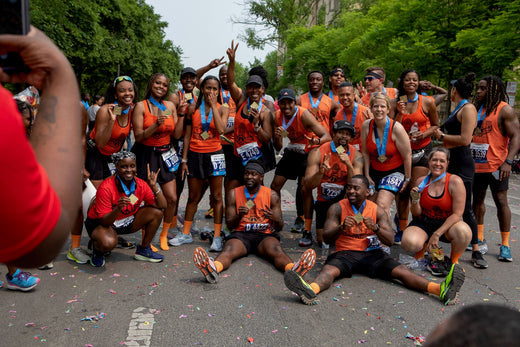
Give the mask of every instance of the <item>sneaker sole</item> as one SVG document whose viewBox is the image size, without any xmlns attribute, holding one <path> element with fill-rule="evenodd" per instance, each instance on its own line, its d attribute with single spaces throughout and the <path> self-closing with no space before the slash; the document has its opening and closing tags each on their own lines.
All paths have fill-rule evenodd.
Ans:
<svg viewBox="0 0 520 347">
<path fill-rule="evenodd" d="M 71 261 L 73 261 L 79 264 L 85 264 L 90 261 L 88 260 L 84 261 L 84 262 L 74 257 L 72 254 L 68 253 L 67 255 L 67 259 Z"/>
<path fill-rule="evenodd" d="M 506 262 L 511 262 L 514 260 L 511 258 L 507 258 L 499 256 L 498 259 L 499 261 Z"/>
<path fill-rule="evenodd" d="M 193 243 L 193 242 L 192 238 L 191 240 L 187 240 L 183 242 L 172 242 L 176 239 L 172 239 L 168 241 L 168 244 L 172 246 L 179 246 L 183 244 L 188 244 Z"/>
<path fill-rule="evenodd" d="M 298 274 L 303 277 L 308 271 L 312 269 L 315 264 L 316 260 L 316 253 L 313 249 L 309 249 L 304 252 L 300 258 L 298 266 L 294 271 Z"/>
<path fill-rule="evenodd" d="M 209 259 L 206 252 L 200 247 L 198 247 L 194 250 L 193 257 L 194 262 L 197 267 L 202 273 L 207 281 L 212 284 L 217 283 L 218 279 L 217 275 L 211 267 Z"/>
<path fill-rule="evenodd" d="M 433 276 L 440 277 L 445 277 L 447 276 L 449 272 L 442 272 L 438 271 L 434 268 L 431 268 L 429 264 L 427 267 L 427 268 L 431 273 Z"/>
<path fill-rule="evenodd" d="M 451 285 L 447 291 L 444 301 L 445 305 L 454 305 L 459 294 L 460 289 L 465 281 L 465 272 L 461 266 L 457 264 L 455 264 L 453 269 Z M 446 299 L 447 296 L 447 301 Z"/>
<path fill-rule="evenodd" d="M 289 270 L 284 273 L 284 281 L 287 288 L 298 295 L 303 303 L 309 305 L 313 305 L 318 303 L 319 301 L 316 297 L 316 295 L 310 286 L 294 271 Z"/>
<path fill-rule="evenodd" d="M 35 287 L 36 287 L 39 282 L 39 280 L 37 283 L 29 287 L 22 287 L 15 285 L 11 284 L 10 285 L 8 281 L 7 284 L 7 289 L 12 290 L 24 291 L 23 292 L 29 291 Z"/>
<path fill-rule="evenodd" d="M 162 262 L 164 258 L 158 259 L 150 258 L 142 255 L 136 254 L 134 254 L 134 259 L 140 261 L 145 261 L 149 262 L 156 263 Z"/>
<path fill-rule="evenodd" d="M 91 260 L 89 261 L 91 266 L 96 267 L 101 267 L 105 266 L 105 261 L 104 259 L 102 264 L 98 266 L 94 264 L 93 263 Z"/>
<path fill-rule="evenodd" d="M 488 268 L 488 264 L 485 265 L 477 264 L 477 261 L 475 261 L 472 259 L 473 266 L 476 268 L 481 269 L 486 269 Z"/>
</svg>

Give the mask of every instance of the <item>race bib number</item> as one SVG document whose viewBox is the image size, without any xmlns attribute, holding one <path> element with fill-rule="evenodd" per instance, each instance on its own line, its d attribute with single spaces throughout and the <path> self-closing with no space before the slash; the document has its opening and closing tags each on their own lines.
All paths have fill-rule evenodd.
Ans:
<svg viewBox="0 0 520 347">
<path fill-rule="evenodd" d="M 116 173 L 116 167 L 114 163 L 110 162 L 109 161 L 108 166 L 111 176 L 112 175 Z"/>
<path fill-rule="evenodd" d="M 228 117 L 228 121 L 226 127 L 226 129 L 231 129 L 229 128 L 234 127 L 234 123 L 235 117 Z"/>
<path fill-rule="evenodd" d="M 257 142 L 253 142 L 244 145 L 238 148 L 237 147 L 237 152 L 241 159 L 243 165 L 245 166 L 250 160 L 257 159 L 261 157 L 261 154 L 259 146 L 258 146 Z"/>
<path fill-rule="evenodd" d="M 321 194 L 325 199 L 330 200 L 337 198 L 341 193 L 344 189 L 344 186 L 336 184 L 330 183 L 322 183 L 321 186 Z"/>
<path fill-rule="evenodd" d="M 355 151 L 360 151 L 360 147 L 359 144 L 355 144 L 351 145 L 357 150 Z"/>
<path fill-rule="evenodd" d="M 300 153 L 304 154 L 305 152 L 305 144 L 291 143 L 287 145 L 286 149 L 290 151 L 297 152 L 295 153 Z"/>
<path fill-rule="evenodd" d="M 167 166 L 169 171 L 172 172 L 176 171 L 179 167 L 180 161 L 179 157 L 176 152 L 172 147 L 171 149 L 161 154 L 163 159 L 163 160 Z"/>
<path fill-rule="evenodd" d="M 367 239 L 369 242 L 369 244 L 365 250 L 365 251 L 369 251 L 377 249 L 380 249 L 382 246 L 380 240 L 377 235 L 370 235 L 372 236 L 368 236 Z"/>
<path fill-rule="evenodd" d="M 118 220 L 114 221 L 113 226 L 116 228 L 122 228 L 131 225 L 134 220 L 134 215 Z"/>
<path fill-rule="evenodd" d="M 255 232 L 253 231 L 259 232 L 263 232 L 269 229 L 269 224 L 267 223 L 253 223 L 251 224 L 245 224 L 244 230 L 247 232 Z"/>
<path fill-rule="evenodd" d="M 474 161 L 474 162 L 480 164 L 489 162 L 487 160 L 487 153 L 489 149 L 489 144 L 481 143 L 471 143 L 470 147 Z"/>
<path fill-rule="evenodd" d="M 222 176 L 226 175 L 226 167 L 225 158 L 224 154 L 213 154 L 215 155 L 211 155 L 211 161 L 213 168 L 213 176 Z"/>
<path fill-rule="evenodd" d="M 396 193 L 400 190 L 402 185 L 404 181 L 404 174 L 397 172 L 396 172 L 382 178 L 379 183 L 379 189 L 383 189 Z"/>
</svg>

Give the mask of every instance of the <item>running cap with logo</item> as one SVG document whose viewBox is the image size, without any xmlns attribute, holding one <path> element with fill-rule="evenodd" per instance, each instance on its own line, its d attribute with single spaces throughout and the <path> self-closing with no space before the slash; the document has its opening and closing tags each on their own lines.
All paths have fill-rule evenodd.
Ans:
<svg viewBox="0 0 520 347">
<path fill-rule="evenodd" d="M 196 70 L 194 68 L 190 67 L 186 67 L 182 69 L 181 74 L 181 79 L 184 75 L 188 74 L 192 74 L 196 76 L 197 76 Z"/>
<path fill-rule="evenodd" d="M 353 125 L 349 122 L 346 120 L 338 120 L 337 122 L 336 120 L 333 126 L 333 131 L 335 132 L 346 129 L 346 130 L 350 131 L 352 137 L 355 136 L 355 129 Z"/>
<path fill-rule="evenodd" d="M 293 101 L 296 101 L 296 97 L 295 92 L 291 89 L 286 88 L 281 90 L 278 95 L 278 101 L 280 101 L 284 99 L 289 99 Z"/>
</svg>

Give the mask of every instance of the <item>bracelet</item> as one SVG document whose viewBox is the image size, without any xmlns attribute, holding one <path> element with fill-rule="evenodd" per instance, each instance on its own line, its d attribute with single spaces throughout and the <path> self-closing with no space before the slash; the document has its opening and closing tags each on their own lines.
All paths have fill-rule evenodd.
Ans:
<svg viewBox="0 0 520 347">
<path fill-rule="evenodd" d="M 440 139 L 443 140 L 445 136 L 445 134 L 443 133 L 441 133 Z"/>
<path fill-rule="evenodd" d="M 411 181 L 411 177 L 408 177 L 407 179 L 406 177 L 404 181 L 406 182 L 410 182 Z"/>
<path fill-rule="evenodd" d="M 182 159 L 182 163 L 186 163 L 189 161 L 186 159 Z"/>
<path fill-rule="evenodd" d="M 261 126 L 255 126 L 254 129 L 255 132 L 257 133 L 262 129 Z"/>
<path fill-rule="evenodd" d="M 152 191 L 155 196 L 156 196 L 162 191 L 160 189 L 155 192 L 154 193 L 152 189 Z"/>
<path fill-rule="evenodd" d="M 178 113 L 178 117 L 182 118 L 183 117 L 187 114 L 181 114 L 183 113 L 179 114 Z"/>
</svg>

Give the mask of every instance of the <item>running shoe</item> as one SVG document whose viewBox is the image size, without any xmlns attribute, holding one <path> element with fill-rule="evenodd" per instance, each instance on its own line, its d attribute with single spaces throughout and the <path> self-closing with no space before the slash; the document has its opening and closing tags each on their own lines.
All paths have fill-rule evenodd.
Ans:
<svg viewBox="0 0 520 347">
<path fill-rule="evenodd" d="M 478 245 L 480 253 L 484 255 L 485 254 L 488 252 L 488 247 L 486 239 L 482 240 L 484 241 L 478 240 Z M 471 243 L 467 246 L 466 250 L 468 251 L 472 251 L 472 247 Z"/>
<path fill-rule="evenodd" d="M 219 276 L 216 270 L 213 259 L 208 256 L 205 250 L 198 246 L 194 251 L 193 255 L 193 259 L 196 266 L 201 271 L 208 283 L 217 283 Z"/>
<path fill-rule="evenodd" d="M 302 234 L 302 238 L 299 239 L 299 246 L 302 247 L 308 247 L 312 245 L 312 235 L 310 231 L 304 230 Z"/>
<path fill-rule="evenodd" d="M 310 305 L 316 304 L 320 301 L 316 298 L 316 294 L 312 288 L 297 272 L 292 270 L 289 270 L 284 273 L 284 281 L 287 288 L 298 295 L 303 303 Z"/>
<path fill-rule="evenodd" d="M 128 249 L 132 249 L 136 247 L 135 243 L 127 241 L 126 239 L 121 236 L 118 236 L 118 241 L 117 248 Z"/>
<path fill-rule="evenodd" d="M 105 257 L 103 252 L 98 251 L 95 249 L 94 249 L 90 260 L 90 264 L 95 267 L 103 267 L 105 264 Z"/>
<path fill-rule="evenodd" d="M 87 245 L 88 250 L 87 253 L 88 251 L 91 255 L 93 252 L 93 242 L 91 238 L 88 243 L 88 247 Z M 106 257 L 111 255 L 111 251 L 107 251 L 109 252 L 104 252 L 104 256 Z"/>
<path fill-rule="evenodd" d="M 40 280 L 41 279 L 31 275 L 31 273 L 27 272 L 23 272 L 18 269 L 13 275 L 11 279 L 10 279 L 8 274 L 6 274 L 7 288 L 13 290 L 28 291 L 32 289 L 39 283 Z"/>
<path fill-rule="evenodd" d="M 52 261 L 39 267 L 37 268 L 40 270 L 48 270 L 53 268 L 54 266 L 53 262 Z"/>
<path fill-rule="evenodd" d="M 394 223 L 396 226 L 396 232 L 394 236 L 394 244 L 400 245 L 402 240 L 403 232 L 400 228 L 399 219 L 397 214 L 398 213 L 394 214 Z"/>
<path fill-rule="evenodd" d="M 183 244 L 186 244 L 194 242 L 193 241 L 192 235 L 190 234 L 187 235 L 183 233 L 180 234 L 173 238 L 168 241 L 169 245 L 174 246 L 179 246 Z"/>
<path fill-rule="evenodd" d="M 303 277 L 314 265 L 316 261 L 316 252 L 312 249 L 307 249 L 301 256 L 299 260 L 295 263 L 292 269 L 292 271 L 294 271 L 298 274 Z"/>
<path fill-rule="evenodd" d="M 456 299 L 463 284 L 465 279 L 465 272 L 463 268 L 458 264 L 453 264 L 448 275 L 445 280 L 441 284 L 441 289 L 440 298 L 445 305 L 451 305 L 455 304 Z"/>
<path fill-rule="evenodd" d="M 305 223 L 303 219 L 299 216 L 295 219 L 295 221 L 290 231 L 293 233 L 302 233 L 305 227 Z"/>
<path fill-rule="evenodd" d="M 214 210 L 213 208 L 209 208 L 205 214 L 205 218 L 208 219 L 210 219 L 214 217 Z"/>
<path fill-rule="evenodd" d="M 488 264 L 486 260 L 483 257 L 480 251 L 473 251 L 472 254 L 472 262 L 475 268 L 478 268 L 483 269 L 488 268 Z"/>
<path fill-rule="evenodd" d="M 431 260 L 428 264 L 427 268 L 434 276 L 443 277 L 447 276 L 449 272 L 448 269 L 449 268 L 447 265 L 446 258 L 442 261 L 435 260 Z"/>
<path fill-rule="evenodd" d="M 501 245 L 500 248 L 500 253 L 497 260 L 507 262 L 511 262 L 513 261 L 512 259 L 510 247 L 503 245 Z"/>
<path fill-rule="evenodd" d="M 4 282 L 0 280 L 0 288 L 2 288 L 4 283 Z"/>
<path fill-rule="evenodd" d="M 213 239 L 210 249 L 210 251 L 216 252 L 220 252 L 222 251 L 223 241 L 221 236 L 215 236 Z"/>
<path fill-rule="evenodd" d="M 158 253 L 153 251 L 150 246 L 146 247 L 143 247 L 139 245 L 137 245 L 136 251 L 134 257 L 134 259 L 141 261 L 146 261 L 155 263 L 162 262 L 164 258 L 164 256 Z"/>
<path fill-rule="evenodd" d="M 69 249 L 67 256 L 68 261 L 69 260 L 74 261 L 79 264 L 85 264 L 90 260 L 90 256 L 86 253 L 86 251 L 79 247 L 74 247 L 76 248 Z"/>
<path fill-rule="evenodd" d="M 324 249 L 329 249 L 330 247 L 330 245 L 324 242 L 321 243 L 321 248 Z"/>
</svg>

